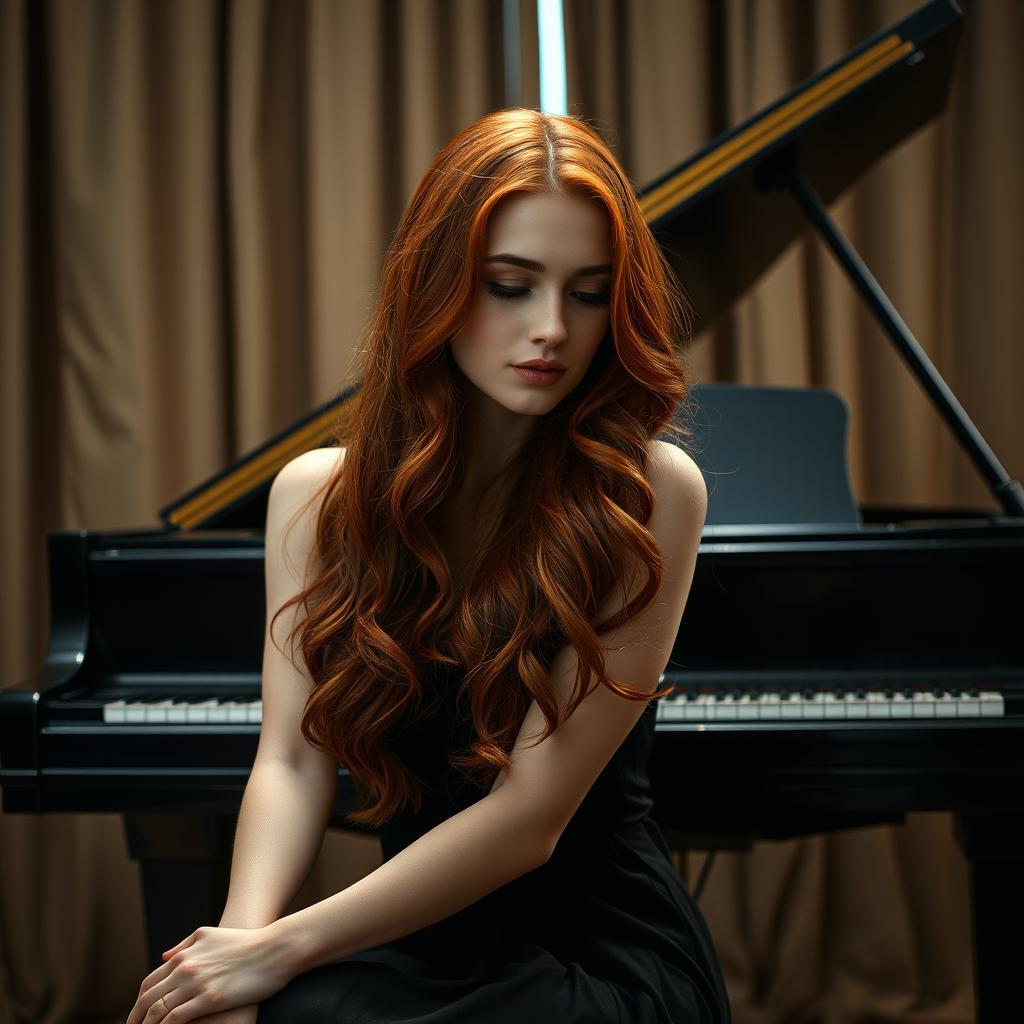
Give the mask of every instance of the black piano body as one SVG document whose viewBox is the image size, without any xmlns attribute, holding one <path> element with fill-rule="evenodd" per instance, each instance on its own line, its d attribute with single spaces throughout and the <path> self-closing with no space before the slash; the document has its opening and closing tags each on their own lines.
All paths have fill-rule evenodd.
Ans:
<svg viewBox="0 0 1024 1024">
<path fill-rule="evenodd" d="M 752 842 L 899 821 L 911 811 L 952 811 L 971 870 L 977 953 L 992 974 L 988 1002 L 1003 1006 L 1005 977 L 1024 903 L 1024 666 L 1021 662 L 1017 583 L 1024 565 L 1024 525 L 1012 519 L 923 524 L 884 523 L 858 529 L 711 527 L 701 546 L 696 576 L 666 681 L 676 681 L 677 693 L 660 701 L 650 771 L 656 819 L 675 844 L 684 848 L 741 847 Z M 198 925 L 217 921 L 225 900 L 235 819 L 257 747 L 264 601 L 262 535 L 254 531 L 67 533 L 49 535 L 54 621 L 45 671 L 3 694 L 0 724 L 5 812 L 116 812 L 124 815 L 129 849 L 142 869 L 151 960 Z M 347 774 L 341 767 L 332 827 L 348 827 L 341 816 L 354 802 Z M 924 716 L 893 712 L 900 698 L 932 705 Z M 820 706 L 827 695 L 837 707 L 833 718 Z"/>
</svg>

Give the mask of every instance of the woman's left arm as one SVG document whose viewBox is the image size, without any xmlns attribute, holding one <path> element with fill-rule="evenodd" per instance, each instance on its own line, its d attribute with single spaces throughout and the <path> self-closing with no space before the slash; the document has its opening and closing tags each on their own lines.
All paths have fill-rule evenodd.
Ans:
<svg viewBox="0 0 1024 1024">
<path fill-rule="evenodd" d="M 158 1020 L 179 1024 L 226 1008 L 265 999 L 297 974 L 404 936 L 458 912 L 516 878 L 545 863 L 589 789 L 644 712 L 646 701 L 629 701 L 599 684 L 546 740 L 533 746 L 546 724 L 538 704 L 531 703 L 511 754 L 511 772 L 501 772 L 488 795 L 437 825 L 371 873 L 335 895 L 253 931 L 202 927 L 167 954 L 168 961 L 145 980 L 156 995 L 165 992 L 169 1015 L 129 1018 L 128 1024 Z M 708 500 L 702 475 L 690 458 L 673 445 L 655 443 L 649 470 L 656 503 L 648 527 L 666 564 L 663 584 L 648 609 L 602 637 L 607 674 L 636 688 L 653 692 L 671 655 L 693 575 Z M 566 645 L 553 658 L 549 679 L 562 707 L 567 703 L 575 681 L 576 650 Z M 616 587 L 596 616 L 599 622 L 625 604 L 623 590 Z"/>
</svg>

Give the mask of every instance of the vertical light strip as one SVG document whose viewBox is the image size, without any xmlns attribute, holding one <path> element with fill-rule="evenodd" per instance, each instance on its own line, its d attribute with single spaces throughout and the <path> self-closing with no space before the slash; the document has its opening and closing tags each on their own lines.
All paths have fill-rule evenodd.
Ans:
<svg viewBox="0 0 1024 1024">
<path fill-rule="evenodd" d="M 567 113 L 567 96 L 563 9 L 562 0 L 537 0 L 540 85 L 540 107 L 545 112 L 563 115 Z"/>
<path fill-rule="evenodd" d="M 521 81 L 520 0 L 504 0 L 503 5 L 504 102 L 506 107 L 516 107 L 521 105 Z"/>
</svg>

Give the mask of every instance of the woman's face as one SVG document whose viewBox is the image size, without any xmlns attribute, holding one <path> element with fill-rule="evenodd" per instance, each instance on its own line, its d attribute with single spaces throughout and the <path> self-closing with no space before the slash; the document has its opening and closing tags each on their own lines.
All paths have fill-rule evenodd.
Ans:
<svg viewBox="0 0 1024 1024">
<path fill-rule="evenodd" d="M 501 202 L 490 217 L 483 253 L 478 292 L 466 325 L 451 339 L 452 356 L 462 372 L 479 391 L 511 412 L 538 416 L 547 413 L 575 388 L 586 373 L 609 324 L 608 297 L 612 266 L 611 232 L 607 214 L 596 202 L 572 193 L 560 192 L 552 194 L 517 194 Z M 535 360 L 558 363 L 563 369 L 539 374 L 517 371 L 516 365 Z"/>
</svg>

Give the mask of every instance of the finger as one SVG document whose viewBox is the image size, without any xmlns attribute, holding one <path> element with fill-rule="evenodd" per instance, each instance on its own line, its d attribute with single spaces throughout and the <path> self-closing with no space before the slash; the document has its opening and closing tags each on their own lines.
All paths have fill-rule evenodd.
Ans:
<svg viewBox="0 0 1024 1024">
<path fill-rule="evenodd" d="M 191 1021 L 196 1021 L 213 1012 L 213 1008 L 209 1004 L 209 999 L 200 994 L 193 998 L 186 996 L 181 1004 L 175 1005 L 167 1015 L 158 1019 L 160 1024 L 187 1024 Z M 168 997 L 167 1002 L 171 1002 L 173 997 Z"/>
<path fill-rule="evenodd" d="M 185 938 L 174 947 L 166 951 L 161 955 L 164 957 L 168 957 L 181 950 L 191 945 L 196 940 L 196 933 L 194 932 Z"/>
<path fill-rule="evenodd" d="M 140 986 L 140 991 L 147 991 L 151 988 L 165 979 L 174 967 L 166 962 L 155 969 L 148 975 L 143 980 Z"/>
<path fill-rule="evenodd" d="M 175 965 L 166 962 L 144 978 L 140 986 L 140 996 L 150 991 L 153 987 L 166 979 L 173 970 Z"/>
<path fill-rule="evenodd" d="M 141 990 L 134 1007 L 126 1021 L 126 1024 L 138 1024 L 155 1019 L 149 1012 L 152 1006 L 159 1003 L 159 1000 L 172 990 L 172 986 L 168 984 L 161 984 L 173 967 L 168 964 L 157 973 L 161 973 L 164 977 L 148 985 L 144 982 L 145 988 Z"/>
<path fill-rule="evenodd" d="M 168 984 L 153 993 L 146 1012 L 142 1019 L 143 1024 L 153 1024 L 158 1021 L 162 1024 L 176 1020 L 193 1020 L 196 1015 L 172 1017 L 172 1013 L 184 1006 L 187 1006 L 190 1000 L 194 1003 L 189 993 L 179 986 L 173 988 Z"/>
</svg>

